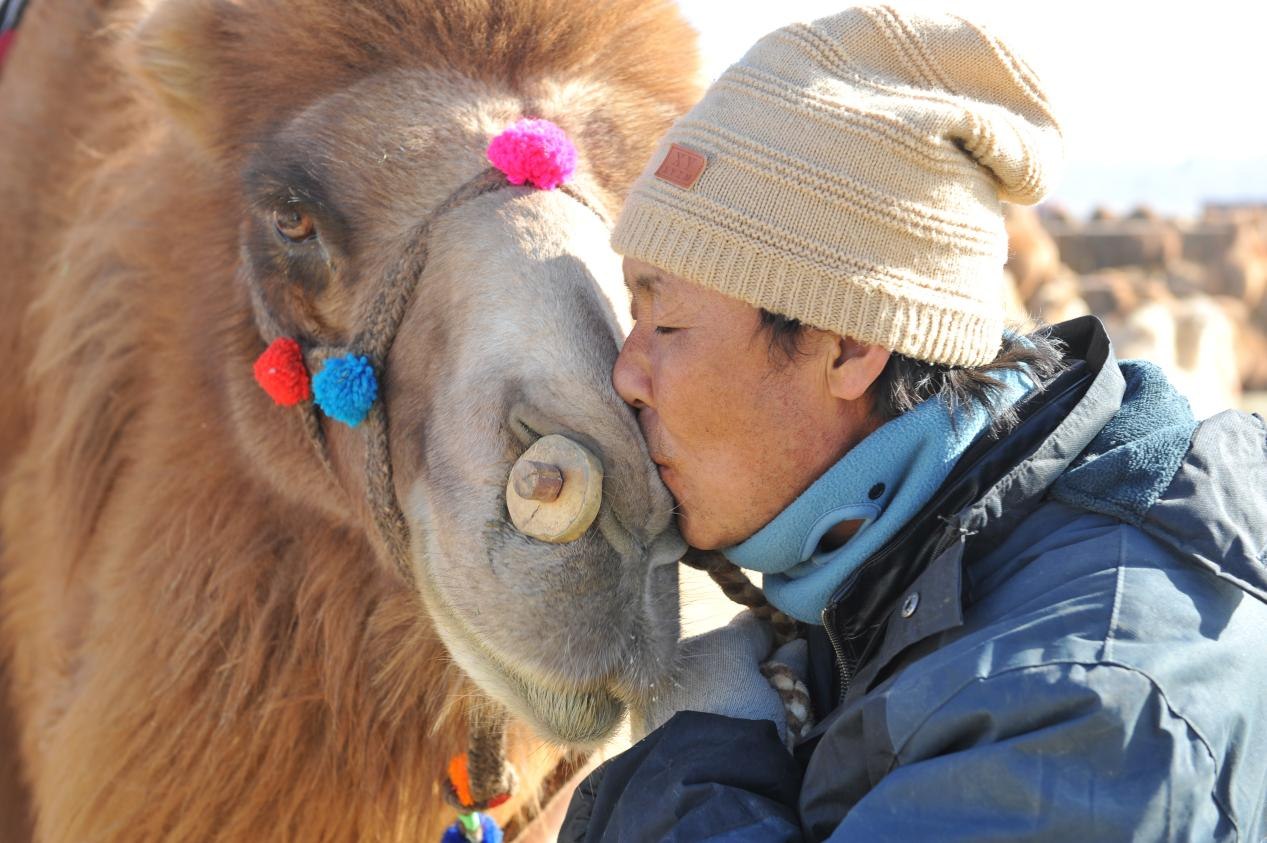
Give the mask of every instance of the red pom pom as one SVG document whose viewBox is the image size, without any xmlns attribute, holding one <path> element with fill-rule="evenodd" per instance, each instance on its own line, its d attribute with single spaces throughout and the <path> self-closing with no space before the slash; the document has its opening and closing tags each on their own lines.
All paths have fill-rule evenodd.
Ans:
<svg viewBox="0 0 1267 843">
<path fill-rule="evenodd" d="M 539 189 L 550 190 L 568 181 L 574 173 L 577 161 L 577 151 L 565 132 L 549 120 L 525 118 L 517 122 L 491 140 L 487 150 L 488 160 L 506 175 L 510 184 L 519 185 L 529 182 Z"/>
<path fill-rule="evenodd" d="M 279 406 L 293 406 L 311 397 L 311 380 L 298 343 L 292 338 L 282 337 L 273 341 L 254 363 L 254 375 L 258 384 Z"/>
<path fill-rule="evenodd" d="M 0 66 L 3 66 L 4 60 L 7 52 L 12 45 L 15 34 L 15 29 L 0 33 Z"/>
</svg>

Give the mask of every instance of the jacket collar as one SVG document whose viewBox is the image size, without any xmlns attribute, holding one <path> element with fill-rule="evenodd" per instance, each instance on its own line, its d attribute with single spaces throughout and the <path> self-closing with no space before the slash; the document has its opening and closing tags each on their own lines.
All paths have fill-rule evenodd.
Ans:
<svg viewBox="0 0 1267 843">
<path fill-rule="evenodd" d="M 936 396 L 885 423 L 855 446 L 774 518 L 744 542 L 721 551 L 729 561 L 743 568 L 763 572 L 763 589 L 773 606 L 803 622 L 814 623 L 840 582 L 902 530 L 936 494 L 968 448 L 991 423 L 990 413 L 975 403 L 952 407 Z M 1012 406 L 1037 387 L 1027 372 L 1001 372 L 997 401 Z M 849 540 L 831 551 L 818 551 L 820 540 L 833 525 L 856 518 L 862 523 Z"/>
<path fill-rule="evenodd" d="M 835 642 L 842 671 L 851 677 L 848 698 L 863 693 L 896 657 L 916 643 L 962 623 L 964 603 L 962 573 L 965 551 L 980 559 L 1040 504 L 1043 494 L 1085 448 L 1119 408 L 1125 386 L 1107 335 L 1098 319 L 1088 316 L 1057 325 L 1052 334 L 1066 345 L 1067 370 L 1017 408 L 1022 421 L 1001 440 L 983 436 L 969 448 L 933 498 L 898 535 L 863 563 L 834 593 L 821 617 L 828 636 Z"/>
</svg>

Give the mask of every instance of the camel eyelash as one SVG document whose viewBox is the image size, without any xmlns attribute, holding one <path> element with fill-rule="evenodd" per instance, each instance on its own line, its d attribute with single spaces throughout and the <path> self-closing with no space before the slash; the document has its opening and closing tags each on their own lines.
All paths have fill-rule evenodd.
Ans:
<svg viewBox="0 0 1267 843">
<path fill-rule="evenodd" d="M 525 445 L 529 445 L 541 438 L 542 434 L 531 427 L 520 419 L 516 419 L 513 423 L 518 437 Z"/>
</svg>

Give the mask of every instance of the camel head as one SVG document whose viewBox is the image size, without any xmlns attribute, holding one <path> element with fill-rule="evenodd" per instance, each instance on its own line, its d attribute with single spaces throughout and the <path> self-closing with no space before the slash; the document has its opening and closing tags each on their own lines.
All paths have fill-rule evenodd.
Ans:
<svg viewBox="0 0 1267 843">
<path fill-rule="evenodd" d="M 666 0 L 524 0 L 502 3 L 395 0 L 363 5 L 332 0 L 168 0 L 136 24 L 137 63 L 172 125 L 172 140 L 223 190 L 222 223 L 233 227 L 237 255 L 233 299 L 254 355 L 270 340 L 257 327 L 269 323 L 307 349 L 353 350 L 383 310 L 384 290 L 410 271 L 417 274 L 375 368 L 388 486 L 403 523 L 404 551 L 394 555 L 375 512 L 372 444 L 363 430 L 323 416 L 319 420 L 334 484 L 304 440 L 299 407 L 277 408 L 250 382 L 250 357 L 227 376 L 241 439 L 284 496 L 364 533 L 384 576 L 415 592 L 419 623 L 431 623 L 467 676 L 548 738 L 576 744 L 600 740 L 617 725 L 626 703 L 650 692 L 671 668 L 678 631 L 677 562 L 684 548 L 671 523 L 671 499 L 659 481 L 632 414 L 613 391 L 610 374 L 629 316 L 618 256 L 608 246 L 608 226 L 620 198 L 669 122 L 696 96 L 693 35 Z M 516 527 L 507 513 L 508 477 L 526 448 L 557 434 L 591 454 L 602 479 L 599 508 L 578 538 L 551 542 Z M 484 191 L 461 191 L 490 166 L 484 152 L 491 138 L 523 117 L 550 119 L 566 131 L 578 149 L 577 172 L 567 191 L 501 184 Z M 314 372 L 324 362 L 305 352 Z"/>
</svg>

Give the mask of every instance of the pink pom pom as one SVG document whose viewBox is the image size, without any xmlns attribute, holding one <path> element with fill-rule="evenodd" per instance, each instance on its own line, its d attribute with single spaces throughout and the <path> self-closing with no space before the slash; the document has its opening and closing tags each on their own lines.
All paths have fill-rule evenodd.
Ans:
<svg viewBox="0 0 1267 843">
<path fill-rule="evenodd" d="M 568 181 L 574 172 L 577 160 L 576 149 L 564 131 L 550 120 L 525 118 L 520 120 L 492 139 L 487 150 L 488 160 L 506 175 L 511 184 L 520 185 L 528 182 L 540 189 L 552 189 Z"/>
</svg>

